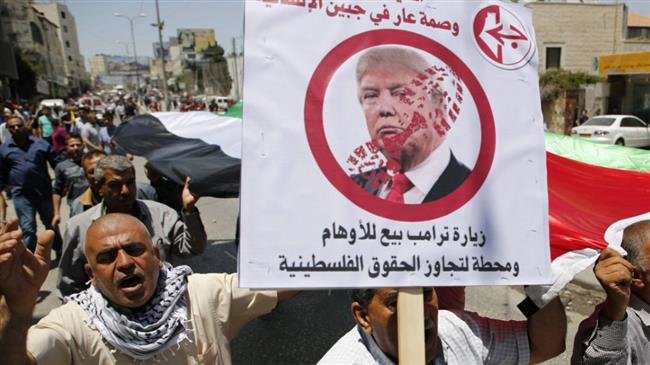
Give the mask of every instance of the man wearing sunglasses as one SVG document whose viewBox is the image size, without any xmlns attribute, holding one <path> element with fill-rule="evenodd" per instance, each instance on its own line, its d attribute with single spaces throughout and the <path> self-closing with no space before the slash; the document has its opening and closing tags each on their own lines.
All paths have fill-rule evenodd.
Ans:
<svg viewBox="0 0 650 365">
<path fill-rule="evenodd" d="M 17 116 L 10 116 L 6 122 L 6 127 L 12 136 L 0 147 L 0 187 L 10 189 L 14 202 L 15 211 L 20 223 L 24 243 L 29 250 L 33 251 L 36 246 L 36 213 L 38 213 L 43 224 L 47 229 L 52 229 L 53 208 L 51 180 L 47 168 L 48 161 L 53 169 L 57 165 L 56 154 L 47 142 L 31 135 L 22 118 Z M 55 227 L 56 236 L 54 248 L 59 254 L 61 239 Z"/>
</svg>

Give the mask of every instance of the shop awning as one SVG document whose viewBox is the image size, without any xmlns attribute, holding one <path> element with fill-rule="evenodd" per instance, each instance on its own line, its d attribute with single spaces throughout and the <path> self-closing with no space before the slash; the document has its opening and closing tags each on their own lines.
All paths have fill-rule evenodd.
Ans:
<svg viewBox="0 0 650 365">
<path fill-rule="evenodd" d="M 600 76 L 604 76 L 616 74 L 650 74 L 650 52 L 642 52 L 638 53 L 619 54 L 600 56 L 599 59 L 599 66 L 598 68 Z"/>
</svg>

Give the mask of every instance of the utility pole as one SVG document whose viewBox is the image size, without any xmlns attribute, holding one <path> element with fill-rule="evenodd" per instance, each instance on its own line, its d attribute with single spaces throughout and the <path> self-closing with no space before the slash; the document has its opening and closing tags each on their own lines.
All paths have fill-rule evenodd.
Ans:
<svg viewBox="0 0 650 365">
<path fill-rule="evenodd" d="M 130 17 L 120 13 L 114 13 L 114 16 L 124 18 L 128 20 L 130 24 L 131 35 L 133 46 L 135 66 L 136 78 L 136 91 L 138 96 L 140 95 L 139 91 L 140 85 L 140 77 L 138 64 L 137 57 L 137 52 L 134 34 L 134 27 L 133 23 L 135 18 L 142 17 L 146 17 L 146 15 L 142 13 L 132 17 Z"/>
<path fill-rule="evenodd" d="M 239 90 L 240 86 L 239 81 L 237 57 L 238 57 L 236 49 L 236 41 L 235 37 L 232 38 L 233 62 L 234 75 L 235 87 L 235 94 L 237 101 L 239 101 L 241 96 L 240 95 Z"/>
<path fill-rule="evenodd" d="M 164 102 L 160 104 L 164 111 L 168 110 L 167 106 L 169 102 L 168 95 L 167 86 L 167 82 L 165 68 L 165 59 L 163 39 L 162 35 L 162 31 L 164 26 L 164 22 L 160 20 L 159 4 L 159 0 L 154 1 L 156 5 L 157 23 L 150 24 L 158 28 L 158 32 L 160 49 L 159 50 L 160 54 L 161 70 L 162 71 L 161 76 L 162 91 Z"/>
</svg>

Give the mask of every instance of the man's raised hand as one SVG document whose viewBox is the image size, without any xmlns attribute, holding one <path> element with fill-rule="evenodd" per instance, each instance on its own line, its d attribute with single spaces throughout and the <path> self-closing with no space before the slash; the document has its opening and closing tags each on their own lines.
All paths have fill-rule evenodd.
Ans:
<svg viewBox="0 0 650 365">
<path fill-rule="evenodd" d="M 614 250 L 607 248 L 601 252 L 599 259 L 594 268 L 594 272 L 596 276 L 607 295 L 603 315 L 610 320 L 624 320 L 631 293 L 631 285 L 635 267 Z"/>
<path fill-rule="evenodd" d="M 182 201 L 183 209 L 188 213 L 193 211 L 196 204 L 200 197 L 191 192 L 189 187 L 191 180 L 190 176 L 186 178 L 182 192 Z"/>
<path fill-rule="evenodd" d="M 50 230 L 45 231 L 38 235 L 36 248 L 34 253 L 30 252 L 21 242 L 22 234 L 18 227 L 18 222 L 15 218 L 0 231 L 0 293 L 12 311 L 27 314 L 31 314 L 39 291 L 49 272 L 49 268 L 51 248 L 54 238 L 54 232 Z"/>
</svg>

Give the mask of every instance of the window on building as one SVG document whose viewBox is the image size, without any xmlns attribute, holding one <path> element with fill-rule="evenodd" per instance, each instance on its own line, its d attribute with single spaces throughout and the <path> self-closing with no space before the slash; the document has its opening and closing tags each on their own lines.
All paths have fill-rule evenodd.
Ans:
<svg viewBox="0 0 650 365">
<path fill-rule="evenodd" d="M 650 27 L 628 27 L 628 31 L 627 36 L 628 39 L 637 38 L 650 38 Z"/>
<path fill-rule="evenodd" d="M 65 19 L 66 17 L 66 13 L 63 11 L 61 11 L 61 18 Z"/>
<path fill-rule="evenodd" d="M 32 35 L 32 38 L 34 42 L 42 45 L 44 44 L 43 37 L 43 36 L 40 29 L 39 28 L 36 23 L 32 22 L 30 22 L 30 26 Z"/>
<path fill-rule="evenodd" d="M 80 65 L 79 61 L 76 61 L 77 68 L 78 67 L 80 67 Z"/>
<path fill-rule="evenodd" d="M 70 42 L 66 40 L 65 42 L 66 48 L 70 48 Z"/>
<path fill-rule="evenodd" d="M 63 25 L 63 31 L 67 33 L 68 31 L 68 29 L 66 25 Z"/>
<path fill-rule="evenodd" d="M 72 61 L 72 57 L 70 56 L 68 56 L 68 60 L 71 61 Z"/>
<path fill-rule="evenodd" d="M 561 54 L 562 48 L 560 47 L 546 47 L 546 69 L 559 69 L 561 66 Z"/>
</svg>

